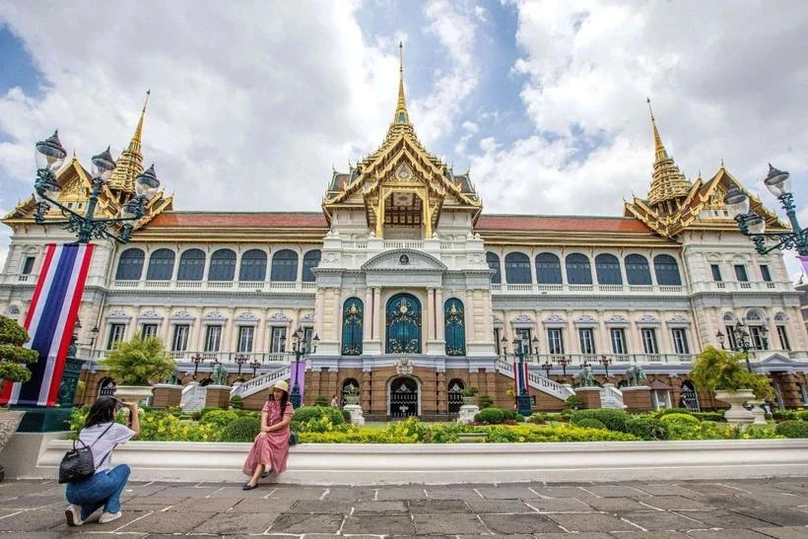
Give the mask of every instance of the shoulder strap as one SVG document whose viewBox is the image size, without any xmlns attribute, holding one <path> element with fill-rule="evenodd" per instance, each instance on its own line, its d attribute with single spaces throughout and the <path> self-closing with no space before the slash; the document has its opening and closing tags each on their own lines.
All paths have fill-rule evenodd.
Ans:
<svg viewBox="0 0 808 539">
<path fill-rule="evenodd" d="M 91 443 L 89 447 L 92 448 L 98 440 L 102 438 L 109 430 L 114 424 L 115 424 L 113 420 L 110 424 L 96 439 L 96 440 Z"/>
</svg>

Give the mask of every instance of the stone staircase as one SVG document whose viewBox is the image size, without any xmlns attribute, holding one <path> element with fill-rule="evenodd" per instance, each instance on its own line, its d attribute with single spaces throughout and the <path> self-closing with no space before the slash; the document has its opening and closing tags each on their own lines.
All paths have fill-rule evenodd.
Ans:
<svg viewBox="0 0 808 539">
<path fill-rule="evenodd" d="M 601 408 L 612 408 L 621 410 L 625 408 L 622 392 L 611 384 L 606 384 L 600 391 Z"/>
<path fill-rule="evenodd" d="M 289 379 L 291 374 L 290 366 L 286 365 L 279 368 L 249 380 L 232 388 L 230 393 L 230 397 L 239 396 L 243 398 L 266 389 L 272 386 L 277 382 L 281 380 Z"/>
<path fill-rule="evenodd" d="M 570 396 L 576 395 L 574 390 L 570 387 L 558 383 L 545 377 L 538 375 L 534 373 L 528 372 L 528 381 L 531 387 L 561 400 L 564 401 Z M 498 360 L 497 365 L 497 371 L 502 374 L 512 379 L 515 377 L 514 373 L 513 364 L 507 362 L 502 360 Z"/>
<path fill-rule="evenodd" d="M 180 406 L 184 412 L 192 412 L 200 410 L 205 406 L 207 393 L 206 387 L 201 386 L 197 383 L 193 383 L 184 387 L 182 391 Z"/>
</svg>

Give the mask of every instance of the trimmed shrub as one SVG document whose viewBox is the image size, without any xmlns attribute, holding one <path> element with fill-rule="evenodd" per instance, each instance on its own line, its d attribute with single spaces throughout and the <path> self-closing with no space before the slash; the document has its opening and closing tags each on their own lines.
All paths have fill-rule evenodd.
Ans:
<svg viewBox="0 0 808 539">
<path fill-rule="evenodd" d="M 796 410 L 785 410 L 775 409 L 772 414 L 774 419 L 778 421 L 791 420 L 796 420 L 798 419 Z"/>
<path fill-rule="evenodd" d="M 691 411 L 684 408 L 661 408 L 654 413 L 658 417 L 671 414 L 684 414 L 693 415 Z"/>
<path fill-rule="evenodd" d="M 663 440 L 667 438 L 667 430 L 662 422 L 657 418 L 645 416 L 639 416 L 630 418 L 626 426 L 626 431 L 631 434 L 644 440 Z"/>
<path fill-rule="evenodd" d="M 192 419 L 198 421 L 206 414 L 212 411 L 219 410 L 220 410 L 220 408 L 212 407 L 203 407 L 202 409 L 192 413 Z"/>
<path fill-rule="evenodd" d="M 702 421 L 725 421 L 723 410 L 722 412 L 691 412 L 688 414 Z"/>
<path fill-rule="evenodd" d="M 797 419 L 804 421 L 808 421 L 808 410 L 799 410 L 801 411 L 796 411 L 795 415 Z"/>
<path fill-rule="evenodd" d="M 808 438 L 808 422 L 799 420 L 788 420 L 777 424 L 775 431 L 778 435 L 784 436 L 788 438 Z"/>
<path fill-rule="evenodd" d="M 208 412 L 199 420 L 200 424 L 212 424 L 219 428 L 223 428 L 240 417 L 238 415 L 235 411 L 216 409 Z"/>
<path fill-rule="evenodd" d="M 327 417 L 333 425 L 339 425 L 344 423 L 343 415 L 341 410 L 327 406 L 305 406 L 296 410 L 292 420 L 292 425 L 305 423 L 313 419 L 319 419 Z"/>
<path fill-rule="evenodd" d="M 230 407 L 235 410 L 241 410 L 244 408 L 244 404 L 243 397 L 236 395 L 230 399 Z"/>
<path fill-rule="evenodd" d="M 243 417 L 235 420 L 230 423 L 222 430 L 221 441 L 226 442 L 252 442 L 260 431 L 260 420 L 253 417 Z"/>
<path fill-rule="evenodd" d="M 526 421 L 526 417 L 520 414 L 516 414 L 515 418 L 516 423 L 525 423 Z"/>
<path fill-rule="evenodd" d="M 659 420 L 664 425 L 668 425 L 672 423 L 688 424 L 695 425 L 700 423 L 699 419 L 696 418 L 691 415 L 682 413 L 675 413 L 662 416 Z"/>
<path fill-rule="evenodd" d="M 602 429 L 606 429 L 606 426 L 600 421 L 594 418 L 585 418 L 574 424 L 578 427 L 583 428 Z"/>
<path fill-rule="evenodd" d="M 316 406 L 328 406 L 329 402 L 326 396 L 322 395 L 318 395 L 320 396 L 317 396 L 314 402 L 315 407 Z"/>
<path fill-rule="evenodd" d="M 541 413 L 536 413 L 528 418 L 527 417 L 527 422 L 534 424 L 545 424 L 545 423 L 547 419 L 545 414 Z"/>
<path fill-rule="evenodd" d="M 583 401 L 576 395 L 571 395 L 565 400 L 564 404 L 564 408 L 568 410 L 577 410 L 581 409 L 583 405 Z"/>
<path fill-rule="evenodd" d="M 519 416 L 520 415 L 517 411 L 512 409 L 500 408 L 501 411 L 502 409 L 503 415 L 505 420 L 510 420 L 515 421 L 518 415 Z"/>
<path fill-rule="evenodd" d="M 631 434 L 610 431 L 605 429 L 581 428 L 573 425 L 539 426 L 520 425 L 511 427 L 497 426 L 489 428 L 487 442 L 493 443 L 502 442 L 565 442 L 588 441 L 635 441 L 639 439 Z"/>
<path fill-rule="evenodd" d="M 484 394 L 479 396 L 479 406 L 480 410 L 492 407 L 494 403 L 493 399 L 488 394 Z"/>
<path fill-rule="evenodd" d="M 576 424 L 580 421 L 587 418 L 593 418 L 599 421 L 609 430 L 620 432 L 626 432 L 626 427 L 630 417 L 627 413 L 621 410 L 611 409 L 593 409 L 589 410 L 580 410 L 573 412 L 569 422 Z"/>
<path fill-rule="evenodd" d="M 345 423 L 350 423 L 351 421 L 351 413 L 346 410 L 341 410 L 342 415 Z"/>
<path fill-rule="evenodd" d="M 474 420 L 477 422 L 489 424 L 499 424 L 503 422 L 505 418 L 503 410 L 496 408 L 487 408 L 482 410 L 476 414 Z"/>
</svg>

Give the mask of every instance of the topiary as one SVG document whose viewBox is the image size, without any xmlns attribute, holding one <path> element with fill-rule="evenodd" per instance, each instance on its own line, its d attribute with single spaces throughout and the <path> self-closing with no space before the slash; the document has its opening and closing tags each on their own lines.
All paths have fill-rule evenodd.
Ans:
<svg viewBox="0 0 808 539">
<path fill-rule="evenodd" d="M 479 396 L 479 406 L 480 410 L 492 407 L 494 403 L 493 399 L 488 395 L 484 394 Z"/>
<path fill-rule="evenodd" d="M 260 419 L 252 417 L 241 417 L 226 425 L 222 431 L 221 441 L 226 442 L 252 442 L 260 431 Z"/>
<path fill-rule="evenodd" d="M 499 424 L 504 421 L 505 417 L 503 410 L 496 408 L 486 408 L 477 413 L 474 418 L 476 422 L 484 423 L 489 424 Z"/>
<path fill-rule="evenodd" d="M 604 424 L 600 421 L 594 418 L 584 418 L 576 423 L 576 426 L 584 428 L 604 429 L 608 430 Z"/>
<path fill-rule="evenodd" d="M 236 410 L 241 410 L 244 408 L 244 404 L 243 397 L 236 395 L 237 396 L 233 396 L 230 400 L 230 407 Z"/>
<path fill-rule="evenodd" d="M 511 409 L 500 408 L 501 411 L 502 409 L 503 415 L 505 420 L 512 420 L 516 421 L 517 416 L 521 415 L 515 410 Z"/>
<path fill-rule="evenodd" d="M 516 414 L 515 418 L 513 419 L 517 422 L 515 423 L 525 423 L 526 421 L 526 417 L 521 414 Z"/>
<path fill-rule="evenodd" d="M 626 432 L 626 427 L 630 417 L 627 413 L 621 410 L 611 409 L 591 409 L 589 410 L 579 410 L 572 413 L 570 422 L 577 425 L 582 420 L 588 418 L 593 418 L 599 421 L 609 430 L 620 432 Z"/>
<path fill-rule="evenodd" d="M 697 418 L 689 414 L 679 413 L 673 413 L 662 416 L 659 420 L 663 425 L 667 425 L 672 423 L 689 424 L 694 425 L 700 422 Z"/>
<path fill-rule="evenodd" d="M 341 410 L 343 418 L 345 423 L 350 423 L 351 421 L 351 413 L 346 410 Z"/>
<path fill-rule="evenodd" d="M 579 396 L 575 395 L 571 395 L 565 400 L 564 404 L 564 408 L 570 410 L 580 410 L 583 406 L 583 402 Z"/>
<path fill-rule="evenodd" d="M 540 413 L 536 413 L 526 419 L 529 423 L 538 424 L 543 424 L 546 422 L 546 418 L 544 414 Z"/>
<path fill-rule="evenodd" d="M 329 402 L 326 396 L 322 395 L 318 395 L 320 396 L 317 396 L 314 402 L 315 407 L 316 406 L 328 406 Z"/>
<path fill-rule="evenodd" d="M 808 438 L 808 422 L 799 420 L 788 420 L 777 424 L 775 430 L 776 434 L 784 436 L 788 438 Z"/>
<path fill-rule="evenodd" d="M 14 320 L 5 316 L 0 316 L 0 391 L 5 381 L 16 382 L 25 382 L 30 379 L 31 373 L 25 364 L 36 363 L 39 359 L 39 352 L 22 346 L 30 339 L 27 331 Z"/>
<path fill-rule="evenodd" d="M 667 430 L 663 423 L 657 418 L 645 416 L 639 416 L 630 418 L 626 426 L 626 432 L 644 440 L 665 440 L 667 437 Z"/>
</svg>

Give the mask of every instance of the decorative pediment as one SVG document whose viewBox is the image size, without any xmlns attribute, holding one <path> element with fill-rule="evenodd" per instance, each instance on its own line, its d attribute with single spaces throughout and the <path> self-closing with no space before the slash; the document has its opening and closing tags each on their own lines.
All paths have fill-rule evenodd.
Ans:
<svg viewBox="0 0 808 539">
<path fill-rule="evenodd" d="M 587 314 L 583 314 L 575 320 L 575 324 L 581 326 L 593 326 L 597 324 L 597 320 L 592 316 Z"/>
<path fill-rule="evenodd" d="M 173 314 L 170 319 L 173 321 L 192 321 L 196 318 L 186 311 L 182 311 L 178 311 Z"/>
<path fill-rule="evenodd" d="M 291 322 L 291 319 L 282 312 L 276 312 L 271 315 L 267 318 L 268 323 L 280 323 L 287 324 Z"/>
<path fill-rule="evenodd" d="M 203 316 L 203 320 L 207 323 L 222 323 L 226 322 L 227 318 L 218 311 L 211 311 Z"/>
<path fill-rule="evenodd" d="M 758 369 L 764 372 L 770 373 L 775 372 L 794 372 L 798 366 L 796 361 L 787 356 L 778 353 L 774 353 L 758 363 Z"/>
<path fill-rule="evenodd" d="M 638 324 L 649 325 L 655 325 L 659 324 L 659 319 L 654 316 L 649 314 L 644 314 L 646 315 L 641 315 L 637 321 Z"/>
<path fill-rule="evenodd" d="M 301 316 L 300 322 L 303 324 L 313 324 L 315 321 L 315 316 L 313 312 L 307 314 L 302 317 Z"/>
<path fill-rule="evenodd" d="M 516 316 L 511 322 L 511 325 L 515 328 L 532 328 L 536 325 L 534 319 L 528 315 L 524 314 Z"/>
<path fill-rule="evenodd" d="M 423 252 L 410 249 L 395 249 L 378 254 L 362 265 L 361 269 L 365 271 L 400 271 L 405 272 L 422 271 L 441 272 L 446 271 L 447 266 L 433 256 Z"/>
<path fill-rule="evenodd" d="M 132 317 L 122 310 L 117 309 L 110 312 L 106 317 L 109 321 L 121 321 L 128 322 Z"/>
<path fill-rule="evenodd" d="M 681 326 L 685 326 L 690 324 L 688 318 L 682 315 L 675 315 L 668 319 L 666 323 L 672 326 L 676 325 Z"/>
<path fill-rule="evenodd" d="M 566 324 L 566 320 L 563 316 L 556 314 L 552 314 L 544 319 L 544 324 L 562 325 Z"/>
<path fill-rule="evenodd" d="M 614 314 L 607 319 L 606 322 L 607 325 L 627 325 L 628 321 L 626 317 L 618 314 Z"/>
<path fill-rule="evenodd" d="M 147 310 L 138 315 L 138 320 L 146 320 L 161 321 L 164 316 L 154 310 Z"/>
<path fill-rule="evenodd" d="M 256 324 L 258 321 L 258 317 L 250 312 L 246 311 L 241 313 L 235 317 L 234 321 L 243 325 L 246 324 Z"/>
</svg>

